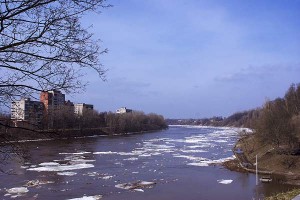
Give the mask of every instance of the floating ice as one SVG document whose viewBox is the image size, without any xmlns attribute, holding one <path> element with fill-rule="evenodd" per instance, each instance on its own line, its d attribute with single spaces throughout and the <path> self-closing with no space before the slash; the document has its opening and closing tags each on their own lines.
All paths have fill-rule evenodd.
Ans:
<svg viewBox="0 0 300 200">
<path fill-rule="evenodd" d="M 203 150 L 181 150 L 181 152 L 186 153 L 200 153 L 207 152 L 209 151 Z"/>
<path fill-rule="evenodd" d="M 173 154 L 173 157 L 182 158 L 183 158 L 194 161 L 204 161 L 208 160 L 208 159 L 201 157 L 189 156 L 187 155 Z"/>
<path fill-rule="evenodd" d="M 153 155 L 151 154 L 141 154 L 143 155 L 139 155 L 139 157 L 151 157 Z"/>
<path fill-rule="evenodd" d="M 145 191 L 142 189 L 134 189 L 134 191 L 143 192 Z"/>
<path fill-rule="evenodd" d="M 79 198 L 75 198 L 69 199 L 67 200 L 98 200 L 102 198 L 104 196 L 100 195 L 97 195 L 93 196 L 84 196 Z"/>
<path fill-rule="evenodd" d="M 125 159 L 123 160 L 134 161 L 139 159 L 135 157 L 131 157 L 132 158 L 130 158 Z"/>
<path fill-rule="evenodd" d="M 34 167 L 32 166 L 28 169 L 26 170 L 33 171 L 39 171 L 37 172 L 46 171 L 56 171 L 58 172 L 63 171 L 67 171 L 79 169 L 90 168 L 94 167 L 94 165 L 92 164 L 86 164 L 89 162 L 93 162 L 96 160 L 87 160 L 83 159 L 86 158 L 83 156 L 75 155 L 71 155 L 66 157 L 65 158 L 62 165 L 58 162 L 43 162 L 38 165 L 42 167 Z"/>
<path fill-rule="evenodd" d="M 119 152 L 117 153 L 116 151 L 116 154 L 124 156 L 133 156 L 137 154 L 134 152 Z"/>
<path fill-rule="evenodd" d="M 117 154 L 117 152 L 108 151 L 106 152 L 95 152 L 92 154 L 99 155 L 97 154 L 104 155 Z"/>
<path fill-rule="evenodd" d="M 235 155 L 232 155 L 232 156 L 224 158 L 222 158 L 215 160 L 211 160 L 210 164 L 211 163 L 212 164 L 223 163 L 223 162 L 235 159 Z"/>
<path fill-rule="evenodd" d="M 16 187 L 14 188 L 9 189 L 5 190 L 9 193 L 6 195 L 16 195 L 13 197 L 17 197 L 23 195 L 29 191 L 26 187 Z"/>
<path fill-rule="evenodd" d="M 113 178 L 113 176 L 108 176 L 110 175 L 101 177 L 101 179 L 106 180 Z"/>
<path fill-rule="evenodd" d="M 43 166 L 59 166 L 60 164 L 56 162 L 43 162 L 45 163 L 41 163 L 38 165 Z"/>
<path fill-rule="evenodd" d="M 84 164 L 65 165 L 53 166 L 42 167 L 30 168 L 26 170 L 32 171 L 36 171 L 40 172 L 45 171 L 63 171 L 76 170 L 78 169 L 91 168 L 95 166 L 92 164 L 88 164 L 84 163 Z"/>
<path fill-rule="evenodd" d="M 77 164 L 90 162 L 94 162 L 97 160 L 92 160 L 78 159 L 73 159 L 75 160 L 70 160 L 69 164 Z"/>
<path fill-rule="evenodd" d="M 68 154 L 74 155 L 78 155 L 89 154 L 92 152 L 85 152 L 81 151 L 83 152 L 69 153 L 58 153 L 64 155 L 70 155 Z"/>
<path fill-rule="evenodd" d="M 59 172 L 56 174 L 60 175 L 67 176 L 73 176 L 77 174 L 76 172 Z"/>
<path fill-rule="evenodd" d="M 221 140 L 214 140 L 214 142 L 221 143 L 226 143 L 228 141 L 224 140 L 223 140 L 219 139 Z"/>
<path fill-rule="evenodd" d="M 51 183 L 55 183 L 52 181 L 46 181 L 34 180 L 30 180 L 32 181 L 28 181 L 24 186 L 29 187 L 33 187 L 42 185 Z"/>
<path fill-rule="evenodd" d="M 210 147 L 210 144 L 205 144 L 207 145 L 196 145 L 187 146 L 185 147 L 193 149 L 198 148 L 203 148 Z"/>
<path fill-rule="evenodd" d="M 208 142 L 210 141 L 206 138 L 199 138 L 193 137 L 195 138 L 187 138 L 185 141 L 185 143 L 198 144 L 205 143 L 203 142 Z"/>
<path fill-rule="evenodd" d="M 95 172 L 88 172 L 87 174 L 83 174 L 83 175 L 94 176 L 99 175 L 99 173 Z"/>
<path fill-rule="evenodd" d="M 189 163 L 186 165 L 196 166 L 198 166 L 205 167 L 210 165 L 206 162 L 201 162 L 199 163 Z"/>
<path fill-rule="evenodd" d="M 229 180 L 220 179 L 222 180 L 218 180 L 217 179 L 218 183 L 223 184 L 229 184 L 233 182 L 234 181 L 229 179 Z"/>
<path fill-rule="evenodd" d="M 117 188 L 129 190 L 134 190 L 148 188 L 152 188 L 156 183 L 154 182 L 142 181 L 136 181 L 138 182 L 128 183 L 118 184 L 114 186 Z"/>
</svg>

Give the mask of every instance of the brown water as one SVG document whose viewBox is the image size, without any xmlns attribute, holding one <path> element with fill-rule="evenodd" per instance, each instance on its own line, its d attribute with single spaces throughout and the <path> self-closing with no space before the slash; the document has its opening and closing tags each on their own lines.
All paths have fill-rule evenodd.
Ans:
<svg viewBox="0 0 300 200">
<path fill-rule="evenodd" d="M 220 162 L 233 156 L 231 150 L 237 138 L 236 130 L 224 128 L 186 127 L 172 127 L 165 131 L 143 134 L 109 137 L 100 137 L 80 138 L 69 140 L 60 140 L 33 142 L 25 143 L 28 156 L 20 164 L 18 160 L 12 161 L 9 166 L 14 175 L 0 174 L 0 193 L 1 199 L 70 199 L 74 198 L 87 199 L 97 199 L 96 195 L 102 195 L 102 199 L 141 199 L 145 200 L 160 199 L 180 200 L 185 199 L 261 199 L 266 196 L 293 188 L 293 186 L 283 185 L 275 182 L 264 184 L 255 185 L 255 175 L 232 172 L 219 165 Z M 133 183 L 139 181 L 155 182 L 151 187 L 144 187 L 134 190 L 120 189 L 115 186 L 124 183 Z M 20 193 L 8 192 L 12 187 L 24 191 Z M 31 180 L 31 186 L 27 185 Z"/>
</svg>

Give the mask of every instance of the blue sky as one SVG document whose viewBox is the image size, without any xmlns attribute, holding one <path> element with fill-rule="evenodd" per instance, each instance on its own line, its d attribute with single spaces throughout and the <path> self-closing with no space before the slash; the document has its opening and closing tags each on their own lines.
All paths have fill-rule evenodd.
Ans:
<svg viewBox="0 0 300 200">
<path fill-rule="evenodd" d="M 101 57 L 102 63 L 108 70 L 106 83 L 102 81 L 91 71 L 87 71 L 86 79 L 90 82 L 84 93 L 68 96 L 74 102 L 84 102 L 94 104 L 96 109 L 100 111 L 114 111 L 118 108 L 123 106 L 148 113 L 153 112 L 163 115 L 167 118 L 198 118 L 216 116 L 227 116 L 235 112 L 259 107 L 268 99 L 282 97 L 291 84 L 300 82 L 300 0 L 253 0 L 249 1 L 227 0 L 109 0 L 113 7 L 103 10 L 101 14 L 90 14 L 84 17 L 83 22 L 84 26 L 94 25 L 88 30 L 94 34 L 94 38 L 102 40 L 101 46 L 109 49 L 109 53 Z"/>
</svg>

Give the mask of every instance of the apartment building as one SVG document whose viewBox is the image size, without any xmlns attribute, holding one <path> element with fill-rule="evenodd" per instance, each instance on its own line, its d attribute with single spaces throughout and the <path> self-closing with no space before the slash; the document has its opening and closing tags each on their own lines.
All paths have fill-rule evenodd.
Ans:
<svg viewBox="0 0 300 200">
<path fill-rule="evenodd" d="M 39 124 L 42 120 L 43 116 L 44 104 L 41 102 L 37 101 L 33 101 L 29 98 L 21 98 L 23 99 L 17 101 L 13 101 L 11 105 L 11 119 L 15 121 L 27 121 L 33 124 Z"/>
<path fill-rule="evenodd" d="M 84 112 L 88 111 L 89 110 L 93 110 L 93 105 L 89 104 L 81 103 L 76 103 L 78 104 L 74 104 L 74 113 L 77 115 L 82 116 Z"/>
<path fill-rule="evenodd" d="M 116 113 L 119 114 L 128 113 L 132 112 L 132 109 L 127 109 L 126 107 L 122 107 L 118 109 L 117 108 Z"/>
<path fill-rule="evenodd" d="M 66 112 L 71 115 L 75 113 L 79 116 L 82 116 L 86 111 L 93 110 L 93 105 L 89 104 L 81 103 L 74 104 L 73 102 L 69 101 L 65 101 L 65 95 L 61 91 L 55 90 L 50 91 L 45 91 L 41 92 L 40 97 L 40 101 L 33 101 L 28 98 L 23 98 L 18 101 L 13 101 L 11 105 L 11 118 L 15 123 L 16 126 L 22 122 L 29 122 L 32 124 L 40 124 L 44 119 L 43 123 L 48 123 L 48 127 L 52 127 L 55 116 L 59 111 Z"/>
<path fill-rule="evenodd" d="M 53 109 L 57 109 L 61 106 L 65 105 L 65 94 L 61 93 L 61 91 L 57 90 L 54 90 L 50 91 L 45 91 L 41 92 L 40 96 L 40 100 L 44 105 L 46 111 L 53 110 Z"/>
</svg>

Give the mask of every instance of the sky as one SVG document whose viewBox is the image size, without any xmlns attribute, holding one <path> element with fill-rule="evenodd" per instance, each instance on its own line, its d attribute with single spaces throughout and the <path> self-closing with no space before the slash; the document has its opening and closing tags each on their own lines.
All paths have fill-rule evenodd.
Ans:
<svg viewBox="0 0 300 200">
<path fill-rule="evenodd" d="M 81 20 L 84 26 L 93 25 L 87 30 L 94 34 L 94 39 L 101 39 L 101 47 L 109 49 L 108 53 L 100 57 L 101 62 L 107 70 L 106 77 L 107 81 L 103 82 L 93 71 L 87 71 L 84 79 L 90 82 L 85 92 L 66 96 L 75 102 L 83 102 L 93 104 L 95 109 L 101 112 L 106 111 L 114 111 L 120 107 L 124 107 L 149 113 L 153 112 L 162 115 L 166 118 L 200 118 L 216 116 L 228 116 L 234 113 L 262 106 L 266 100 L 284 96 L 289 86 L 293 83 L 300 83 L 300 0 L 254 0 L 248 1 L 230 0 L 108 0 L 113 7 L 106 9 L 102 9 L 100 14 L 90 13 Z"/>
</svg>

